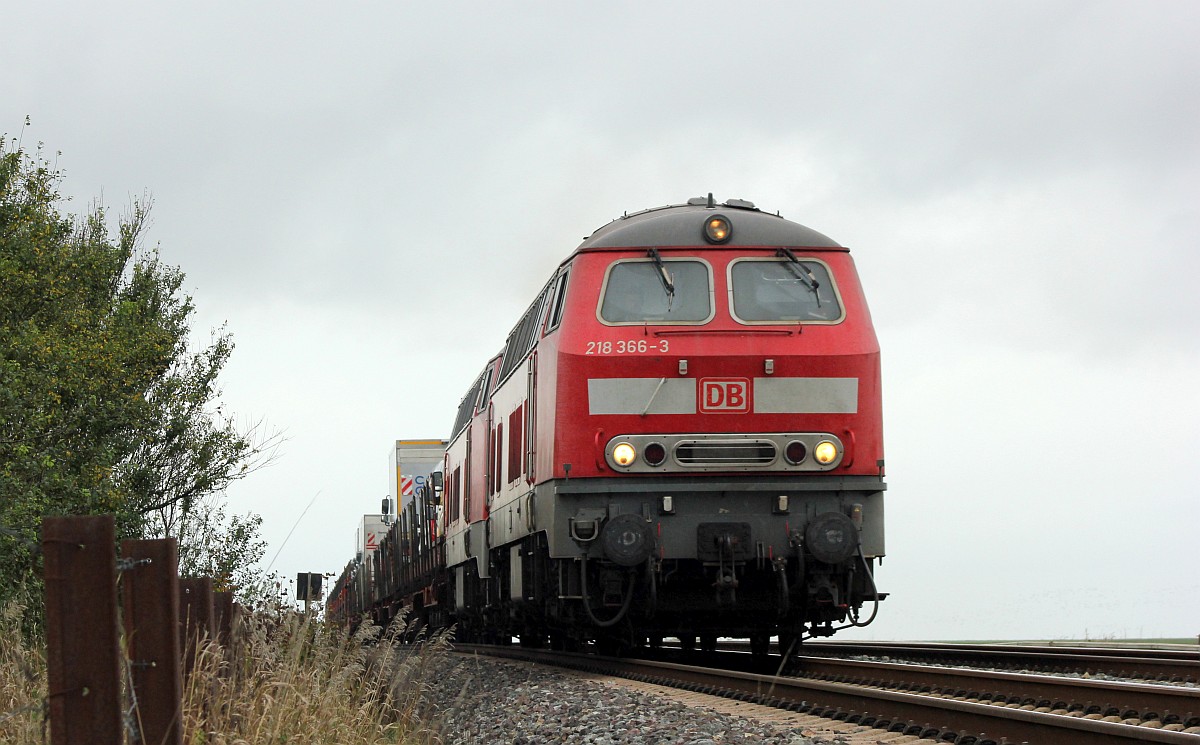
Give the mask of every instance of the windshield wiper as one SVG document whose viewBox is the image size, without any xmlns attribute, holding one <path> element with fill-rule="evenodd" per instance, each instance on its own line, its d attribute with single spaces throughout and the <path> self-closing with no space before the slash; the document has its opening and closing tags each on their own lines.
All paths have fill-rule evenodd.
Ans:
<svg viewBox="0 0 1200 745">
<path fill-rule="evenodd" d="M 790 249 L 780 247 L 777 252 L 777 257 L 786 258 L 789 260 L 789 268 L 795 275 L 816 297 L 817 307 L 820 307 L 820 297 L 818 290 L 820 283 L 811 272 L 794 254 Z"/>
<path fill-rule="evenodd" d="M 648 252 L 649 257 L 653 260 L 659 272 L 659 277 L 668 298 L 668 312 L 672 306 L 675 289 L 673 279 L 664 264 L 657 249 L 652 247 Z"/>
</svg>

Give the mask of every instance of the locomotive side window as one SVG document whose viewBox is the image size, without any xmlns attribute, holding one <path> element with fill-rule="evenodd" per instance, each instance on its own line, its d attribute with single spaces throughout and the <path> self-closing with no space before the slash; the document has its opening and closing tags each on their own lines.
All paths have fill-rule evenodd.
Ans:
<svg viewBox="0 0 1200 745">
<path fill-rule="evenodd" d="M 481 388 L 483 384 L 484 374 L 482 374 L 476 379 L 471 388 L 461 401 L 452 430 L 452 436 L 457 435 L 470 421 L 479 398 Z"/>
<path fill-rule="evenodd" d="M 477 410 L 482 412 L 490 399 L 495 387 L 495 376 L 497 358 L 493 358 L 489 363 L 484 374 L 482 387 L 480 391 L 480 399 L 476 407 Z"/>
<path fill-rule="evenodd" d="M 713 294 L 710 267 L 704 262 L 697 260 L 663 260 L 662 264 L 667 277 L 650 258 L 617 261 L 608 268 L 600 303 L 599 316 L 604 323 L 612 325 L 654 322 L 666 324 L 703 324 L 712 319 L 714 312 Z"/>
<path fill-rule="evenodd" d="M 565 304 L 564 302 L 569 272 L 565 271 L 559 275 L 555 281 L 553 292 L 552 303 L 545 332 L 547 335 L 557 329 L 562 320 Z"/>
<path fill-rule="evenodd" d="M 524 403 L 508 416 L 509 436 L 507 466 L 507 477 L 504 483 L 511 483 L 518 480 L 523 474 L 522 468 L 524 460 L 523 455 L 523 439 L 524 429 L 523 425 Z"/>
<path fill-rule="evenodd" d="M 813 260 L 793 261 L 786 259 L 741 259 L 730 264 L 730 307 L 734 319 L 744 324 L 791 323 L 799 322 L 831 324 L 841 322 L 844 314 L 837 291 L 828 268 L 823 262 Z"/>
</svg>

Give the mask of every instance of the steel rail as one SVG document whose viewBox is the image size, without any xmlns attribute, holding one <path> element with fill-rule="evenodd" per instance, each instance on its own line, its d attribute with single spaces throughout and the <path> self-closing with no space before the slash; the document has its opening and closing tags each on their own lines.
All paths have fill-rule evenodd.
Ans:
<svg viewBox="0 0 1200 745">
<path fill-rule="evenodd" d="M 935 691 L 947 695 L 960 695 L 974 699 L 1026 703 L 1058 709 L 1077 708 L 1084 711 L 1131 718 L 1145 718 L 1147 714 L 1176 715 L 1182 722 L 1200 718 L 1200 689 L 1141 683 L 1074 678 L 1025 673 L 986 671 L 886 662 L 873 662 L 804 656 L 795 659 L 795 671 L 801 675 L 859 684 L 888 686 Z"/>
<path fill-rule="evenodd" d="M 460 651 L 516 659 L 553 666 L 632 678 L 816 714 L 833 719 L 954 742 L 967 735 L 979 742 L 1010 743 L 1018 742 L 1075 745 L 1153 743 L 1200 745 L 1200 735 L 971 702 L 912 693 L 874 689 L 852 684 L 712 669 L 650 660 L 602 658 L 590 655 L 519 648 L 454 645 Z"/>
<path fill-rule="evenodd" d="M 922 660 L 930 659 L 1009 667 L 1016 665 L 1045 671 L 1066 670 L 1104 674 L 1119 677 L 1200 683 L 1200 651 L 1017 645 L 974 645 L 966 644 L 827 642 L 807 642 L 801 651 L 808 655 L 825 653 L 899 656 Z"/>
<path fill-rule="evenodd" d="M 806 646 L 835 648 L 839 647 L 884 648 L 899 647 L 939 651 L 954 650 L 984 650 L 1028 652 L 1049 655 L 1064 655 L 1091 654 L 1107 657 L 1123 657 L 1190 660 L 1200 662 L 1200 644 L 1178 644 L 1154 646 L 1108 646 L 1097 643 L 1056 642 L 1040 643 L 995 642 L 991 643 L 896 641 L 859 641 L 819 639 L 806 642 Z"/>
</svg>

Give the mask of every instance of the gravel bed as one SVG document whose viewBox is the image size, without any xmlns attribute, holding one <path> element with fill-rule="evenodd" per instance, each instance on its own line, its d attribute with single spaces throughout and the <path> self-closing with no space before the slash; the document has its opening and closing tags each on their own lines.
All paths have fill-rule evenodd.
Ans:
<svg viewBox="0 0 1200 745">
<path fill-rule="evenodd" d="M 800 736 L 763 723 L 727 715 L 545 668 L 506 661 L 450 654 L 433 663 L 433 675 L 425 680 L 429 690 L 425 714 L 445 745 L 539 745 L 545 742 L 597 745 L 835 745 L 840 740 Z"/>
</svg>

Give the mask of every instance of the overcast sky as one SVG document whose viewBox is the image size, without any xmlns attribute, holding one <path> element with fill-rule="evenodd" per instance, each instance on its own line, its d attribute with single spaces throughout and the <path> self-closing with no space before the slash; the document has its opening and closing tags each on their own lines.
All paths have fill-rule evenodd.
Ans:
<svg viewBox="0 0 1200 745">
<path fill-rule="evenodd" d="M 148 191 L 155 201 L 149 240 L 184 271 L 197 307 L 197 343 L 224 322 L 238 345 L 223 377 L 226 407 L 287 435 L 279 461 L 230 490 L 234 510 L 261 512 L 276 572 L 339 572 L 352 553 L 356 521 L 388 492 L 388 447 L 397 438 L 446 437 L 460 397 L 557 264 L 590 232 L 621 213 L 706 195 L 748 199 L 852 247 L 883 349 L 889 552 L 878 579 L 891 596 L 864 637 L 954 639 L 1200 635 L 1200 493 L 1195 482 L 1200 448 L 1200 4 L 1193 2 L 801 3 L 246 3 L 78 2 L 5 4 L 0 62 L 0 131 L 58 155 L 75 212 L 99 198 L 116 212 Z"/>
</svg>

